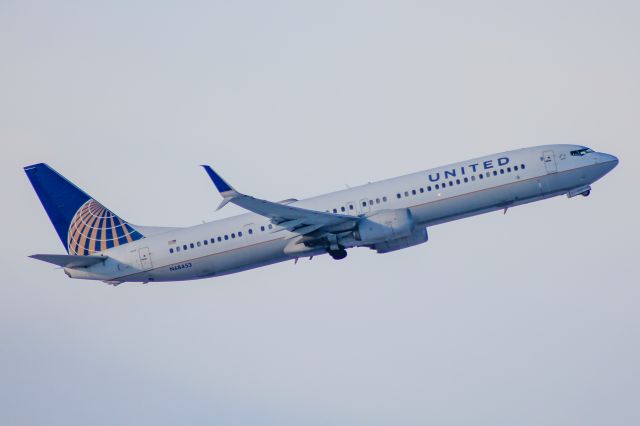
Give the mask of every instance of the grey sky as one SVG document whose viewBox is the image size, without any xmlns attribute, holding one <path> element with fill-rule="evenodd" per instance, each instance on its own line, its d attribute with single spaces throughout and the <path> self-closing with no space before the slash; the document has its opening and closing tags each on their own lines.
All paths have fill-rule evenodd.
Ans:
<svg viewBox="0 0 640 426">
<path fill-rule="evenodd" d="M 0 253 L 0 424 L 15 425 L 47 424 L 386 425 L 627 425 L 640 423 L 640 295 L 636 267 L 639 250 L 637 190 L 640 128 L 640 4 L 636 2 L 240 2 L 39 2 L 4 0 L 0 4 L 0 184 L 3 202 Z M 621 166 L 595 186 L 591 198 L 557 199 L 435 227 L 426 245 L 387 255 L 353 249 L 347 261 L 337 263 L 326 256 L 199 282 L 111 287 L 99 283 L 69 280 L 63 273 L 25 256 L 64 251 L 21 167 L 44 160 L 127 220 L 137 224 L 185 226 L 241 212 L 234 205 L 214 214 L 219 199 L 198 164 L 211 163 L 238 189 L 271 199 L 299 198 L 499 151 L 546 143 L 580 143 L 621 157 Z"/>
</svg>

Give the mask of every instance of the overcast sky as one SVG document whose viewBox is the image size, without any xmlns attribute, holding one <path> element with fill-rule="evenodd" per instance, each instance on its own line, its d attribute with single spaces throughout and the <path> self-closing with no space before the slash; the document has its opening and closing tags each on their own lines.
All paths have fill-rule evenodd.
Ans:
<svg viewBox="0 0 640 426">
<path fill-rule="evenodd" d="M 113 2 L 0 0 L 0 187 L 3 202 L 0 253 L 0 425 L 214 424 L 219 425 L 627 425 L 640 424 L 640 330 L 638 161 L 640 154 L 640 3 L 636 1 L 424 2 L 191 2 L 117 1 Z M 210 163 L 241 191 L 274 200 L 305 197 L 504 150 L 549 143 L 577 143 L 620 156 L 621 165 L 595 186 L 590 198 L 556 199 L 434 227 L 428 244 L 386 255 L 355 248 L 342 263 L 325 256 L 202 281 L 112 287 L 98 282 L 69 280 L 62 271 L 26 257 L 34 253 L 63 253 L 63 247 L 21 168 L 34 162 L 47 162 L 122 217 L 136 224 L 186 226 L 242 212 L 233 205 L 215 213 L 220 198 L 198 164 Z"/>
</svg>

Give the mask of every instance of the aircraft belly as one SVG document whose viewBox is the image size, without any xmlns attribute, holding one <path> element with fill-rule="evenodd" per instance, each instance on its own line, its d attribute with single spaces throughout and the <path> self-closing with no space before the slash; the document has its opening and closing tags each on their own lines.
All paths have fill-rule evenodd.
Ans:
<svg viewBox="0 0 640 426">
<path fill-rule="evenodd" d="M 411 209 L 414 216 L 421 225 L 429 226 L 506 208 L 542 199 L 543 197 L 537 180 L 524 180 L 519 182 L 451 197 L 417 206 Z"/>
<path fill-rule="evenodd" d="M 545 198 L 549 198 L 567 193 L 571 189 L 591 184 L 598 178 L 598 174 L 597 167 L 592 166 L 569 170 L 562 171 L 562 172 L 541 177 L 540 182 Z"/>
<path fill-rule="evenodd" d="M 283 253 L 284 246 L 288 243 L 279 237 L 271 241 L 263 242 L 233 250 L 220 253 L 213 257 L 214 260 L 211 268 L 200 270 L 201 276 L 217 276 L 254 268 L 265 265 L 279 262 L 288 259 Z"/>
<path fill-rule="evenodd" d="M 213 277 L 256 268 L 274 263 L 280 262 L 289 259 L 284 255 L 283 250 L 287 242 L 280 238 L 273 240 L 228 250 L 194 261 L 193 270 L 189 272 L 192 276 L 191 279 Z"/>
<path fill-rule="evenodd" d="M 273 240 L 210 254 L 202 253 L 201 257 L 186 260 L 162 267 L 150 272 L 151 281 L 167 281 L 190 280 L 224 275 L 288 260 L 290 257 L 284 255 L 283 250 L 288 241 L 278 238 Z M 135 281 L 144 281 L 148 280 L 143 278 Z"/>
</svg>

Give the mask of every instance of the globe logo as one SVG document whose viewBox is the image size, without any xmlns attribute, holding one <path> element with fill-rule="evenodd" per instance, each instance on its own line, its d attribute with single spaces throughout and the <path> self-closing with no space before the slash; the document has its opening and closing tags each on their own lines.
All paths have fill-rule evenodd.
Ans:
<svg viewBox="0 0 640 426">
<path fill-rule="evenodd" d="M 120 246 L 142 238 L 142 235 L 126 222 L 95 200 L 90 199 L 78 209 L 71 222 L 68 231 L 68 253 L 74 255 L 88 255 L 106 250 L 110 248 Z"/>
</svg>

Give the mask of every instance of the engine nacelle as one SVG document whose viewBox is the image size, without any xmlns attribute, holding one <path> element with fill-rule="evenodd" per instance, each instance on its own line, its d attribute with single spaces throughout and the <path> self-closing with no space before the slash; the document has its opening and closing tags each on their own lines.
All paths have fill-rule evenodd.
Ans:
<svg viewBox="0 0 640 426">
<path fill-rule="evenodd" d="M 354 233 L 355 239 L 361 241 L 366 244 L 373 244 L 386 241 L 394 240 L 408 236 L 412 233 L 414 226 L 414 222 L 411 213 L 408 209 L 398 209 L 396 210 L 385 210 L 365 218 L 360 221 Z"/>
<path fill-rule="evenodd" d="M 409 236 L 393 240 L 383 242 L 375 244 L 371 248 L 377 251 L 377 253 L 386 253 L 398 250 L 417 245 L 424 243 L 428 241 L 428 236 L 427 229 L 425 228 L 423 229 L 416 230 L 409 235 Z"/>
</svg>

